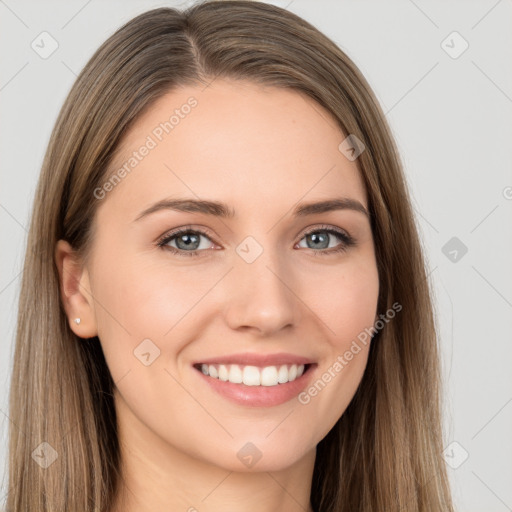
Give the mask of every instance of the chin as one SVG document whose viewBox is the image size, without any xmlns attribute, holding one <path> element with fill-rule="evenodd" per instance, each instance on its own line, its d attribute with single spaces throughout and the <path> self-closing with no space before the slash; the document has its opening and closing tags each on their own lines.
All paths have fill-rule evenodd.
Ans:
<svg viewBox="0 0 512 512">
<path fill-rule="evenodd" d="M 271 441 L 261 436 L 252 441 L 234 442 L 231 448 L 226 448 L 217 458 L 213 457 L 210 461 L 213 464 L 226 470 L 242 473 L 265 472 L 274 472 L 284 470 L 292 466 L 305 457 L 310 456 L 314 456 L 316 452 L 316 444 L 312 448 L 298 442 L 294 445 L 293 441 L 277 438 Z"/>
</svg>

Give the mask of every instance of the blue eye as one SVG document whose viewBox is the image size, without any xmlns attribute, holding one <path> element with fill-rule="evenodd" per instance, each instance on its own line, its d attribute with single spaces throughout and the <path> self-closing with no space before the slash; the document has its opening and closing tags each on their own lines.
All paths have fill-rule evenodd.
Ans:
<svg viewBox="0 0 512 512">
<path fill-rule="evenodd" d="M 194 229 L 190 226 L 186 226 L 170 233 L 167 233 L 157 241 L 157 246 L 174 254 L 181 256 L 203 256 L 200 254 L 210 247 L 211 244 L 201 248 L 201 237 L 211 240 L 208 232 L 200 229 Z M 327 226 L 319 226 L 305 233 L 298 243 L 304 239 L 311 241 L 313 245 L 306 248 L 312 249 L 314 255 L 328 255 L 345 251 L 356 244 L 356 240 L 348 234 L 340 230 Z M 337 245 L 330 247 L 330 240 L 334 237 L 342 242 Z M 173 242 L 177 245 L 175 247 L 168 245 Z"/>
<path fill-rule="evenodd" d="M 164 235 L 164 237 L 158 241 L 157 245 L 175 254 L 182 256 L 192 256 L 197 255 L 198 252 L 204 252 L 199 249 L 201 236 L 209 239 L 208 233 L 199 229 L 192 229 L 189 227 L 185 227 L 168 234 Z M 168 246 L 168 244 L 176 240 L 177 247 Z"/>
<path fill-rule="evenodd" d="M 327 255 L 344 251 L 355 245 L 355 239 L 346 233 L 340 230 L 327 227 L 317 227 L 309 231 L 302 237 L 311 240 L 313 244 L 319 245 L 322 247 L 307 247 L 315 250 L 314 255 Z M 329 238 L 333 236 L 336 237 L 342 242 L 334 247 L 329 247 Z M 319 249 L 331 249 L 327 251 Z M 326 242 L 328 246 L 324 246 Z"/>
</svg>

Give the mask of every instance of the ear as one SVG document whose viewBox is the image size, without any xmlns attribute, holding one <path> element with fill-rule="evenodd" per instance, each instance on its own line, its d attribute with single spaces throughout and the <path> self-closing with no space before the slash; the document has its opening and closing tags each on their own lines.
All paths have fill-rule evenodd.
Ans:
<svg viewBox="0 0 512 512">
<path fill-rule="evenodd" d="M 90 291 L 89 275 L 87 269 L 83 267 L 81 262 L 70 244 L 64 240 L 59 240 L 56 245 L 54 255 L 55 261 L 59 275 L 59 281 L 60 297 L 64 308 L 68 317 L 68 321 L 71 329 L 76 335 L 82 338 L 90 338 L 98 335 L 94 305 L 94 300 Z M 75 321 L 76 317 L 81 319 L 79 325 Z"/>
</svg>

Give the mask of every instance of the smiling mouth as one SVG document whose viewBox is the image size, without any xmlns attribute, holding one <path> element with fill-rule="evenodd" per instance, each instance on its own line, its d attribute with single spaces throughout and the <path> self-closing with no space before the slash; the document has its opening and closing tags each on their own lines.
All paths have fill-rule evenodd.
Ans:
<svg viewBox="0 0 512 512">
<path fill-rule="evenodd" d="M 218 380 L 235 384 L 243 384 L 247 386 L 265 386 L 269 387 L 292 382 L 300 377 L 311 368 L 312 364 L 287 364 L 261 367 L 248 365 L 228 364 L 211 364 L 198 363 L 193 367 L 205 375 Z"/>
</svg>

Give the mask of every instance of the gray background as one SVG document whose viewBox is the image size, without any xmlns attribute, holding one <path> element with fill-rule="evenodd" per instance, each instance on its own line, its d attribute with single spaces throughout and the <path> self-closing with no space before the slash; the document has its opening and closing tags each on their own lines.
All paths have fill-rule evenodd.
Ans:
<svg viewBox="0 0 512 512">
<path fill-rule="evenodd" d="M 512 314 L 512 121 L 512 4 L 510 0 L 468 2 L 412 0 L 392 1 L 321 1 L 287 0 L 268 2 L 285 7 L 310 21 L 340 45 L 360 68 L 376 92 L 394 132 L 405 167 L 434 288 L 441 339 L 445 388 L 445 455 L 458 511 L 512 512 Z M 1 169 L 0 208 L 1 241 L 0 264 L 0 314 L 2 337 L 0 348 L 0 474 L 4 479 L 0 499 L 2 505 L 6 491 L 5 472 L 8 419 L 8 392 L 20 279 L 30 209 L 42 160 L 56 116 L 75 78 L 95 49 L 119 26 L 141 12 L 160 6 L 187 6 L 191 2 L 117 1 L 74 1 L 48 2 L 0 0 L 0 132 Z M 30 47 L 45 30 L 58 44 L 58 49 L 45 59 Z M 459 56 L 465 40 L 470 46 Z"/>
</svg>

